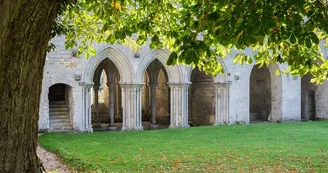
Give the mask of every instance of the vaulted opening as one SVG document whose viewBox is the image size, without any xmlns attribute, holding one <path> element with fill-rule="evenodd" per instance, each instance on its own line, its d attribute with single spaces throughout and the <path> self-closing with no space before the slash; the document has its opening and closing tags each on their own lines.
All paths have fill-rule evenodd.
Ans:
<svg viewBox="0 0 328 173">
<path fill-rule="evenodd" d="M 268 67 L 264 66 L 260 68 L 259 65 L 254 65 L 254 66 L 251 72 L 250 81 L 249 86 L 250 84 L 250 123 L 267 122 L 282 122 L 282 81 L 280 75 L 276 76 L 276 71 L 280 69 L 277 64 L 270 64 Z"/>
<path fill-rule="evenodd" d="M 120 130 L 122 126 L 122 116 L 121 93 L 121 88 L 119 83 L 120 79 L 119 73 L 114 63 L 107 58 L 98 65 L 95 71 L 93 80 L 94 84 L 92 90 L 92 124 L 94 131 L 113 131 Z"/>
<path fill-rule="evenodd" d="M 190 85 L 189 90 L 188 94 L 189 94 L 188 100 L 189 98 L 188 110 L 189 124 L 192 126 L 209 125 L 213 125 L 215 122 L 215 88 L 212 76 L 198 70 L 198 68 L 194 68 L 192 72 L 191 77 L 191 87 Z"/>
<path fill-rule="evenodd" d="M 72 130 L 72 122 L 74 111 L 73 113 L 74 108 L 73 95 L 72 89 L 69 85 L 63 84 L 55 84 L 50 87 L 48 96 L 49 102 L 49 126 L 50 130 Z"/>
<path fill-rule="evenodd" d="M 142 111 L 143 129 L 159 129 L 168 128 L 170 124 L 170 90 L 168 84 L 167 85 L 168 80 L 167 73 L 163 65 L 156 59 L 151 63 L 150 63 L 144 75 L 144 84 L 142 91 Z"/>
<path fill-rule="evenodd" d="M 260 68 L 259 67 L 258 65 L 255 65 L 252 70 L 250 80 L 250 121 L 254 123 L 254 122 L 259 121 L 270 121 L 269 118 L 271 111 L 272 106 L 271 102 L 272 98 L 271 87 L 271 79 L 270 72 L 268 67 L 264 67 Z"/>
</svg>

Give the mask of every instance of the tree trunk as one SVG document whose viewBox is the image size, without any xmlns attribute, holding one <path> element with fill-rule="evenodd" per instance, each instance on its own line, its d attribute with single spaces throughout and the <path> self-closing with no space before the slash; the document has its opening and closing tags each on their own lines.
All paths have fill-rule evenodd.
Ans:
<svg viewBox="0 0 328 173">
<path fill-rule="evenodd" d="M 42 79 L 46 53 L 46 49 L 49 41 L 52 27 L 61 3 L 61 0 L 21 0 L 17 1 L 11 0 L 0 0 L 0 173 L 41 172 L 39 160 L 36 153 L 37 141 L 38 117 Z"/>
</svg>

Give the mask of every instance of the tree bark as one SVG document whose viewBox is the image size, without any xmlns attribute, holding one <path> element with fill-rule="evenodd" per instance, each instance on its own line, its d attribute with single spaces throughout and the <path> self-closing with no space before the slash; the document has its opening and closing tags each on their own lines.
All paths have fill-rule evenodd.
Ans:
<svg viewBox="0 0 328 173">
<path fill-rule="evenodd" d="M 45 60 L 47 46 L 50 39 L 51 30 L 61 4 L 62 0 L 22 0 L 18 1 L 10 0 L 0 0 L 0 173 L 41 172 L 39 160 L 36 153 L 37 141 L 39 103 L 40 99 L 43 71 Z"/>
</svg>

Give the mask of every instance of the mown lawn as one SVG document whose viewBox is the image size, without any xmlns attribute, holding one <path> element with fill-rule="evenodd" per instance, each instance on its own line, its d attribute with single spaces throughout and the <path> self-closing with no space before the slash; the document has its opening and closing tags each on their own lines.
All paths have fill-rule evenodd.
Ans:
<svg viewBox="0 0 328 173">
<path fill-rule="evenodd" d="M 196 127 L 185 129 L 127 132 L 106 132 L 83 134 L 46 134 L 40 137 L 39 143 L 48 150 L 56 153 L 71 167 L 82 172 L 328 172 L 328 121 L 322 121 L 320 122 L 312 122 L 269 124 L 240 125 L 222 126 Z"/>
</svg>

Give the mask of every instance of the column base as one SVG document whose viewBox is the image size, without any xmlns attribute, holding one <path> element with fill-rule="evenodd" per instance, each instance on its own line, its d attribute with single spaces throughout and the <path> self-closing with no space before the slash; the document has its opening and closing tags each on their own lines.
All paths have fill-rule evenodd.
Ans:
<svg viewBox="0 0 328 173">
<path fill-rule="evenodd" d="M 158 124 L 155 123 L 154 125 L 153 123 L 149 125 L 150 130 L 154 129 L 158 129 Z"/>
<path fill-rule="evenodd" d="M 101 123 L 99 122 L 92 124 L 92 127 L 95 128 L 101 128 Z"/>
<path fill-rule="evenodd" d="M 142 125 L 141 127 L 123 127 L 122 126 L 121 131 L 139 131 L 143 130 L 143 129 Z"/>
<path fill-rule="evenodd" d="M 116 131 L 117 129 L 117 127 L 115 126 L 108 126 L 107 129 L 107 131 Z"/>
<path fill-rule="evenodd" d="M 170 130 L 171 129 L 182 128 L 189 128 L 190 127 L 189 123 L 188 125 L 182 126 L 173 125 L 169 125 Z"/>
<path fill-rule="evenodd" d="M 228 125 L 228 123 L 214 123 L 214 126 L 224 125 Z"/>
<path fill-rule="evenodd" d="M 85 132 L 90 133 L 91 133 L 93 132 L 93 128 L 89 128 L 85 130 Z"/>
</svg>

